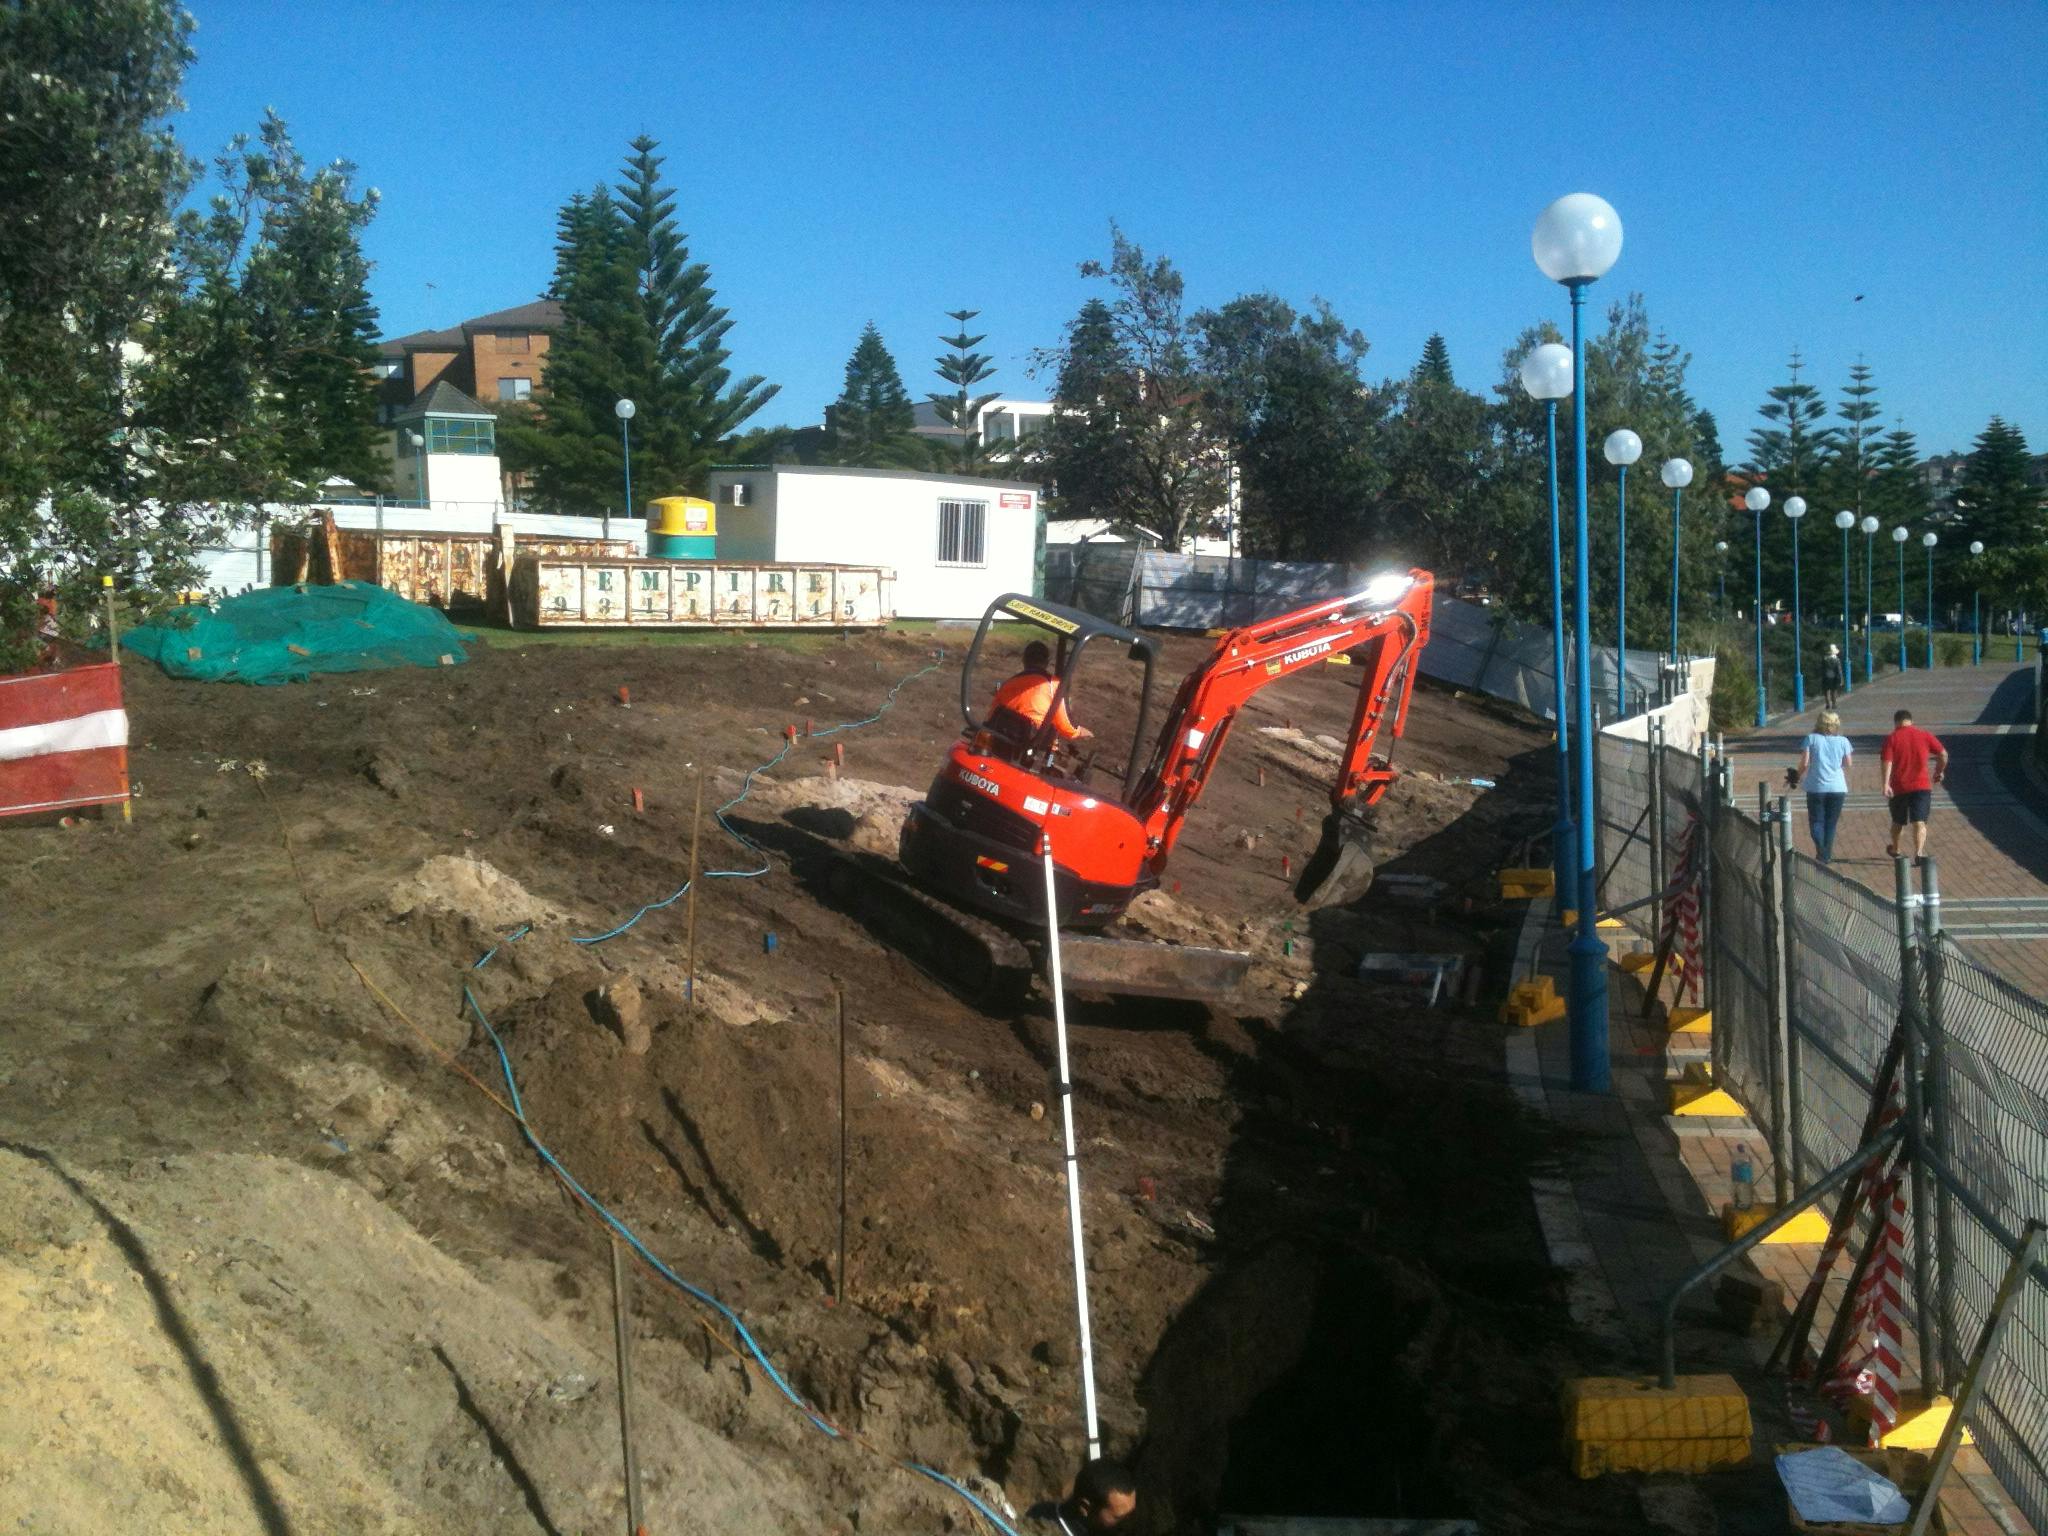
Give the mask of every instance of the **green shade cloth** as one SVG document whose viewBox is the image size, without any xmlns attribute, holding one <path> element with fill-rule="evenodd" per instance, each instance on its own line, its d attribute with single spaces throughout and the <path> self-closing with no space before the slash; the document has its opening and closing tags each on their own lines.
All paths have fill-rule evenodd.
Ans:
<svg viewBox="0 0 2048 1536">
<path fill-rule="evenodd" d="M 159 664 L 166 673 L 180 679 L 270 684 L 303 680 L 315 674 L 460 664 L 467 660 L 462 637 L 439 610 L 407 601 L 368 582 L 344 582 L 329 586 L 265 588 L 221 600 L 217 605 L 186 605 L 122 635 L 122 646 Z"/>
</svg>

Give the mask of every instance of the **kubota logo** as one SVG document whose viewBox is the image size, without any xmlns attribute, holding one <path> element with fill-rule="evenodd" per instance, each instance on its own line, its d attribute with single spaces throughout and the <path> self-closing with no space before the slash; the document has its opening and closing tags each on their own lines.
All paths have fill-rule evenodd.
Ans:
<svg viewBox="0 0 2048 1536">
<path fill-rule="evenodd" d="M 1000 798 L 1001 790 L 997 783 L 967 770 L 961 769 L 958 776 L 963 782 L 984 792 L 993 797 Z"/>
<path fill-rule="evenodd" d="M 1290 665 L 1331 651 L 1336 639 L 1343 638 L 1342 635 L 1317 641 L 1305 646 L 1283 654 L 1280 661 L 1283 666 Z"/>
</svg>

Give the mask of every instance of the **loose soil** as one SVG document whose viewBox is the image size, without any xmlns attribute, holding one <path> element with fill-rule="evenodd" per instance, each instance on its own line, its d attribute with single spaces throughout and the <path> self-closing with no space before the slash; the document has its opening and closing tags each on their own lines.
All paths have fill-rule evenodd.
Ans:
<svg viewBox="0 0 2048 1536">
<path fill-rule="evenodd" d="M 501 634 L 459 669 L 336 677 L 276 690 L 179 683 L 130 668 L 135 821 L 0 827 L 0 951 L 10 1008 L 0 1055 L 0 1524 L 41 1532 L 604 1532 L 622 1523 L 606 1235 L 526 1146 L 479 1009 L 497 1029 L 534 1132 L 676 1274 L 734 1309 L 794 1390 L 849 1435 L 828 1438 L 742 1358 L 728 1323 L 635 1264 L 632 1286 L 639 1459 L 653 1532 L 940 1531 L 980 1524 L 964 1501 L 895 1461 L 933 1467 L 1016 1509 L 1060 1490 L 1083 1450 L 1048 1002 L 990 1018 L 886 946 L 788 864 L 815 837 L 883 852 L 958 728 L 959 653 L 914 635 L 693 647 L 526 646 Z M 1556 1452 L 1556 1383 L 1595 1362 L 1570 1338 L 1525 1183 L 1542 1147 L 1501 1083 L 1499 1032 L 1485 1012 L 1352 978 L 1366 950 L 1461 952 L 1500 975 L 1503 931 L 1484 884 L 1548 818 L 1543 738 L 1472 701 L 1419 691 L 1374 836 L 1383 869 L 1433 876 L 1448 888 L 1435 913 L 1373 895 L 1351 910 L 1302 915 L 1280 866 L 1311 849 L 1329 770 L 1314 737 L 1344 728 L 1357 680 L 1332 666 L 1259 695 L 1136 927 L 1158 938 L 1249 947 L 1259 961 L 1237 1006 L 1076 1001 L 1072 1039 L 1097 1372 L 1106 1442 L 1139 1468 L 1142 1531 L 1202 1531 L 1216 1511 L 1477 1516 L 1490 1532 L 1641 1529 L 1626 1487 L 1568 1480 Z M 580 945 L 684 885 L 698 777 L 758 853 L 705 816 L 703 867 L 765 873 L 701 881 L 696 917 L 697 1009 L 685 1004 L 689 901 L 655 907 L 613 941 Z M 1076 703 L 1119 775 L 1136 691 L 1107 668 Z M 849 1049 L 847 1295 L 836 1299 L 841 994 Z M 871 715 L 913 673 L 878 723 L 825 738 L 804 730 Z M 1164 690 L 1206 647 L 1168 639 Z"/>
</svg>

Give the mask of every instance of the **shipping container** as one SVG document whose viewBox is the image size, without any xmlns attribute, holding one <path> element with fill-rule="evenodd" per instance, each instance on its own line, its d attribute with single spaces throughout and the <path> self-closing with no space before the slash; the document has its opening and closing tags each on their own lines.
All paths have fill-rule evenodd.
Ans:
<svg viewBox="0 0 2048 1536">
<path fill-rule="evenodd" d="M 893 620 L 894 571 L 880 567 L 560 557 L 537 551 L 522 539 L 515 556 L 511 590 L 512 623 L 521 628 L 569 626 L 876 628 Z"/>
</svg>

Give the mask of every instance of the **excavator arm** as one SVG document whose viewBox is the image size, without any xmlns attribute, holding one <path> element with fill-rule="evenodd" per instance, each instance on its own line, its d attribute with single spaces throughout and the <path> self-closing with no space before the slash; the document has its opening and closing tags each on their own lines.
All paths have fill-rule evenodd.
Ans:
<svg viewBox="0 0 2048 1536">
<path fill-rule="evenodd" d="M 1415 660 L 1429 634 L 1434 577 L 1425 571 L 1378 577 L 1357 593 L 1320 602 L 1222 635 L 1213 653 L 1185 679 L 1166 720 L 1149 769 L 1132 801 L 1146 831 L 1148 866 L 1156 878 L 1215 767 L 1240 709 L 1262 688 L 1343 652 L 1354 652 L 1362 667 L 1356 706 L 1331 790 L 1322 843 L 1305 866 L 1296 894 L 1306 905 L 1319 906 L 1355 899 L 1371 881 L 1358 813 L 1382 797 L 1395 775 L 1384 757 L 1373 752 L 1383 730 L 1399 738 L 1412 691 Z"/>
</svg>

